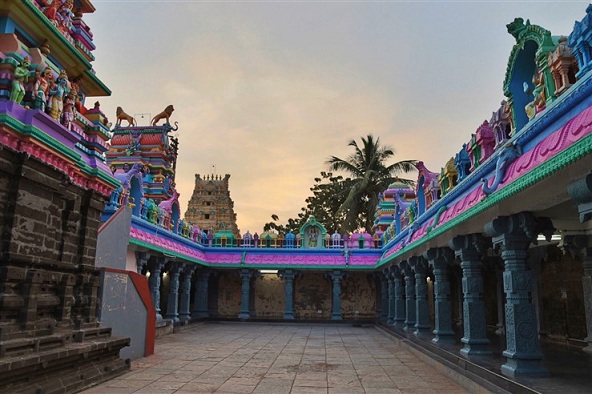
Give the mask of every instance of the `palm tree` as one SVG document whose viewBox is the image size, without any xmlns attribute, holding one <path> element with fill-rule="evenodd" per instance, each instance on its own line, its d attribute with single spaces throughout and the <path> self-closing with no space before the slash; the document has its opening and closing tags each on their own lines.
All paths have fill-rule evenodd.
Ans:
<svg viewBox="0 0 592 394">
<path fill-rule="evenodd" d="M 350 231 L 364 227 L 367 231 L 371 230 L 374 220 L 375 207 L 378 203 L 378 196 L 392 183 L 396 181 L 407 183 L 414 183 L 409 180 L 399 178 L 397 174 L 414 170 L 417 160 L 406 160 L 387 165 L 386 161 L 395 154 L 394 149 L 388 146 L 381 146 L 379 138 L 369 134 L 366 138 L 362 137 L 362 146 L 360 147 L 355 140 L 351 140 L 348 145 L 353 147 L 355 151 L 346 160 L 333 156 L 327 161 L 331 170 L 349 173 L 351 177 L 344 180 L 350 186 L 346 190 L 347 196 L 339 209 L 345 213 L 345 219 L 341 230 Z"/>
</svg>

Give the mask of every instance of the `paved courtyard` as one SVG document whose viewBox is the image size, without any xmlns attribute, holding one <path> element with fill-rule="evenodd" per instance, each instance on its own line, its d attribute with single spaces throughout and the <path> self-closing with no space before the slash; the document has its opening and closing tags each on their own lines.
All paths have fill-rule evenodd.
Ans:
<svg viewBox="0 0 592 394">
<path fill-rule="evenodd" d="M 155 355 L 133 361 L 129 373 L 85 391 L 84 393 L 269 393 L 275 394 L 292 393 L 466 393 L 464 389 L 431 366 L 423 362 L 394 338 L 373 327 L 354 327 L 350 325 L 235 323 L 210 323 L 198 325 L 182 332 L 157 339 Z"/>
</svg>

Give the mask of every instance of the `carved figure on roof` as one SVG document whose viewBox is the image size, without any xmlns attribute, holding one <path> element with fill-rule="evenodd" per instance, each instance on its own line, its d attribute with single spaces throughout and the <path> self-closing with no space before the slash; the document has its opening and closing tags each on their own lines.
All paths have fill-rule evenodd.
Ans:
<svg viewBox="0 0 592 394">
<path fill-rule="evenodd" d="M 129 126 L 133 127 L 137 125 L 136 124 L 135 120 L 132 116 L 127 114 L 122 108 L 122 107 L 118 106 L 116 110 L 116 117 L 117 121 L 116 122 L 116 126 L 121 126 L 121 122 L 125 119 L 128 123 L 128 128 Z"/>
<path fill-rule="evenodd" d="M 40 68 L 35 69 L 35 82 L 33 90 L 34 98 L 34 108 L 39 109 L 42 111 L 45 111 L 48 91 L 50 84 L 53 79 L 50 67 L 46 67 L 42 73 Z"/>
<path fill-rule="evenodd" d="M 179 193 L 175 190 L 172 195 L 169 199 L 163 201 L 158 205 L 160 209 L 164 210 L 165 211 L 169 214 L 171 214 L 172 210 L 174 204 L 178 204 Z M 222 228 L 224 228 L 224 223 L 222 223 Z"/>
<path fill-rule="evenodd" d="M 49 108 L 50 116 L 55 120 L 59 122 L 63 111 L 63 103 L 64 97 L 67 91 L 68 81 L 67 76 L 63 70 L 57 79 L 49 89 L 48 93 L 50 98 L 48 108 Z"/>
<path fill-rule="evenodd" d="M 20 104 L 23 99 L 25 94 L 25 90 L 24 83 L 28 82 L 30 61 L 29 57 L 25 57 L 19 66 L 16 67 L 13 75 L 14 79 L 12 83 L 12 89 L 10 95 L 10 100 Z"/>
<path fill-rule="evenodd" d="M 73 89 L 69 92 L 64 101 L 63 106 L 62 125 L 71 131 L 72 123 L 74 122 L 76 110 L 75 109 L 75 102 L 77 95 L 77 91 Z"/>
<path fill-rule="evenodd" d="M 460 182 L 468 176 L 470 172 L 470 168 L 471 162 L 468 154 L 466 150 L 466 144 L 463 144 L 462 148 L 455 156 L 454 163 L 456 167 L 458 175 L 458 182 Z"/>
<path fill-rule="evenodd" d="M 57 18 L 58 10 L 61 4 L 62 3 L 58 0 L 51 0 L 45 9 L 43 10 L 43 14 L 55 25 L 57 25 Z"/>
<path fill-rule="evenodd" d="M 164 119 L 166 123 L 170 124 L 170 116 L 171 116 L 174 109 L 173 105 L 168 105 L 162 112 L 158 114 L 153 118 L 151 122 L 152 126 L 156 126 L 158 122 L 159 121 L 163 119 Z"/>
<path fill-rule="evenodd" d="M 124 189 L 129 190 L 131 186 L 131 181 L 134 177 L 138 179 L 142 186 L 142 181 L 143 173 L 142 175 L 143 164 L 137 161 L 128 171 L 122 174 L 115 175 L 116 177 L 121 183 L 121 187 Z M 142 194 L 143 192 L 143 186 L 142 189 Z"/>
</svg>

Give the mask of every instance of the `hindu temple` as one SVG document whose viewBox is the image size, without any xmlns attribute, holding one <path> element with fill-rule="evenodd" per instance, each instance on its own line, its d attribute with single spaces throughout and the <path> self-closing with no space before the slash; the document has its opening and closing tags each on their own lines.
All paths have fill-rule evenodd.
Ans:
<svg viewBox="0 0 592 394">
<path fill-rule="evenodd" d="M 415 186 L 395 182 L 380 194 L 373 229 L 351 233 L 334 232 L 311 216 L 297 232 L 253 231 L 238 232 L 228 175 L 197 175 L 187 211 L 183 217 L 174 180 L 180 139 L 171 133 L 181 127 L 174 120 L 174 105 L 162 103 L 164 111 L 142 126 L 120 107 L 110 122 L 96 98 L 111 94 L 92 69 L 94 44 L 83 16 L 96 10 L 90 0 L 21 0 L 0 4 L 0 183 L 2 257 L 0 263 L 0 392 L 74 392 L 127 371 L 130 360 L 153 354 L 156 335 L 171 334 L 193 323 L 214 320 L 375 324 L 490 391 L 535 392 L 551 375 L 567 391 L 588 391 L 591 381 L 574 379 L 569 372 L 591 364 L 592 331 L 592 5 L 587 8 L 572 30 L 559 36 L 519 17 L 506 26 L 516 43 L 509 50 L 500 104 L 466 133 L 466 142 L 450 151 L 450 159 L 432 171 L 419 161 Z M 546 351 L 548 342 L 568 344 L 575 364 L 556 368 L 556 353 Z"/>
</svg>

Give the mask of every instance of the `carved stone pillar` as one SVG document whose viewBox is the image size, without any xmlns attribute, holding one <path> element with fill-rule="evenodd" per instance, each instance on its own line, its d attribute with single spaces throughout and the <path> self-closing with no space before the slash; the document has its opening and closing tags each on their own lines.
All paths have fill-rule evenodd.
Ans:
<svg viewBox="0 0 592 394">
<path fill-rule="evenodd" d="M 169 270 L 169 288 L 167 300 L 167 309 L 165 317 L 168 319 L 172 319 L 175 323 L 179 321 L 179 279 L 181 271 L 184 269 L 184 264 L 180 263 L 171 263 L 171 267 Z"/>
<path fill-rule="evenodd" d="M 241 294 L 241 299 L 240 312 L 238 316 L 239 319 L 248 319 L 250 316 L 250 285 L 252 273 L 249 269 L 240 269 L 239 273 L 241 280 L 242 285 Z"/>
<path fill-rule="evenodd" d="M 497 318 L 496 329 L 495 333 L 499 335 L 505 333 L 504 314 L 504 299 L 503 276 L 503 263 L 501 267 L 497 262 L 495 267 L 496 277 L 496 291 L 497 313 Z"/>
<path fill-rule="evenodd" d="M 483 295 L 484 288 L 482 274 L 482 258 L 486 248 L 484 238 L 478 234 L 472 234 L 454 237 L 448 245 L 454 250 L 457 257 L 459 257 L 463 274 L 462 281 L 462 288 L 464 296 L 463 307 L 463 319 L 464 335 L 461 341 L 465 346 L 459 351 L 464 355 L 479 355 L 492 353 L 489 349 L 489 341 L 487 337 L 484 300 Z"/>
<path fill-rule="evenodd" d="M 388 323 L 389 307 L 389 299 L 387 269 L 384 269 L 382 273 L 379 274 L 381 287 L 381 309 L 380 320 Z"/>
<path fill-rule="evenodd" d="M 149 286 L 156 313 L 156 320 L 162 320 L 161 310 L 160 305 L 160 296 L 161 274 L 162 269 L 167 261 L 162 257 L 157 257 L 149 266 L 150 275 L 149 280 Z"/>
<path fill-rule="evenodd" d="M 393 325 L 396 327 L 403 328 L 406 317 L 406 308 L 405 287 L 404 276 L 400 267 L 395 265 L 391 267 L 394 282 L 395 304 L 394 321 Z"/>
<path fill-rule="evenodd" d="M 194 304 L 193 309 L 191 315 L 192 318 L 197 319 L 205 318 L 209 317 L 208 304 L 208 282 L 211 271 L 208 269 L 201 269 L 197 272 L 196 289 L 194 293 Z"/>
<path fill-rule="evenodd" d="M 402 270 L 404 276 L 405 286 L 405 299 L 406 311 L 404 325 L 404 331 L 409 332 L 415 331 L 416 317 L 416 303 L 415 296 L 416 292 L 415 287 L 415 276 L 413 271 L 410 265 L 406 262 L 402 262 L 400 266 Z"/>
<path fill-rule="evenodd" d="M 186 321 L 191 319 L 190 305 L 192 276 L 198 266 L 188 264 L 182 269 L 183 278 L 181 282 L 179 302 L 179 320 Z"/>
<path fill-rule="evenodd" d="M 394 279 L 392 272 L 392 267 L 384 269 L 387 283 L 387 318 L 386 323 L 389 325 L 393 325 L 394 321 L 395 305 Z"/>
<path fill-rule="evenodd" d="M 582 279 L 587 332 L 587 336 L 585 339 L 588 345 L 585 349 L 587 351 L 592 351 L 592 248 L 588 247 L 587 240 L 582 236 L 575 236 L 566 240 L 573 243 L 574 248 L 581 257 L 584 270 L 584 274 Z M 580 222 L 583 223 L 592 219 L 592 173 L 584 177 L 571 182 L 568 187 L 568 192 L 571 197 L 578 202 L 578 209 Z M 583 54 L 589 61 L 589 54 L 586 50 L 577 52 Z"/>
<path fill-rule="evenodd" d="M 149 258 L 151 257 L 149 253 L 136 251 L 135 253 L 137 269 L 137 273 L 140 274 L 142 273 L 143 269 L 148 263 Z"/>
<path fill-rule="evenodd" d="M 332 287 L 332 311 L 331 320 L 342 320 L 341 309 L 341 282 L 344 277 L 344 272 L 336 270 L 331 272 L 331 278 L 333 286 Z"/>
<path fill-rule="evenodd" d="M 427 281 L 427 263 L 423 256 L 414 256 L 409 259 L 409 264 L 412 268 L 415 274 L 415 293 L 416 315 L 415 329 L 414 334 L 417 336 L 424 336 L 431 333 L 431 326 L 429 312 Z"/>
<path fill-rule="evenodd" d="M 451 292 L 448 267 L 454 258 L 453 252 L 447 247 L 442 248 L 432 248 L 425 252 L 424 256 L 428 261 L 433 270 L 435 279 L 434 285 L 435 303 L 435 328 L 433 332 L 435 336 L 431 341 L 435 343 L 454 343 L 454 332 L 452 329 L 452 309 L 450 297 Z"/>
<path fill-rule="evenodd" d="M 528 212 L 522 212 L 511 216 L 501 216 L 486 224 L 485 233 L 492 238 L 494 246 L 501 248 L 501 255 L 505 267 L 503 275 L 504 287 L 506 295 L 505 313 L 506 319 L 506 349 L 503 353 L 507 360 L 501 368 L 502 373 L 507 376 L 514 377 L 519 374 L 548 374 L 541 362 L 542 358 L 537 329 L 537 323 L 535 307 L 531 302 L 531 274 L 525 270 L 529 244 L 542 232 L 549 237 L 554 230 L 547 219 L 538 219 Z"/>
<path fill-rule="evenodd" d="M 285 297 L 284 320 L 295 320 L 294 307 L 294 287 L 295 271 L 291 270 L 283 270 L 278 272 L 278 276 L 282 277 L 284 281 Z"/>
<path fill-rule="evenodd" d="M 563 239 L 563 248 L 579 258 L 582 262 L 584 273 L 582 279 L 584 302 L 585 315 L 586 319 L 587 337 L 583 339 L 589 344 L 584 349 L 585 351 L 592 352 L 592 247 L 587 246 L 589 243 L 585 235 L 566 235 Z"/>
</svg>

